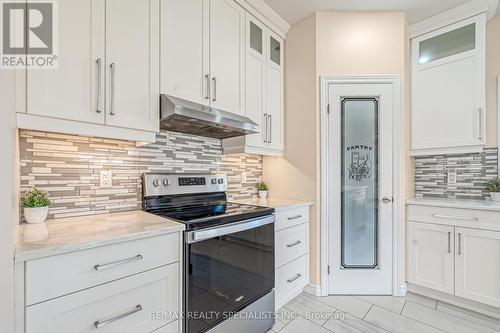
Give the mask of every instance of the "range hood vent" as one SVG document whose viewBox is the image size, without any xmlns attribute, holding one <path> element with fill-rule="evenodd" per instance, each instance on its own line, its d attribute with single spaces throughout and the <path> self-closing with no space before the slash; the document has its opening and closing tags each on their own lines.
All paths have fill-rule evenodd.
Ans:
<svg viewBox="0 0 500 333">
<path fill-rule="evenodd" d="M 246 135 L 248 134 L 259 133 L 260 129 L 258 125 L 249 119 L 243 116 L 237 115 L 224 111 L 161 93 L 161 105 L 160 128 L 166 130 L 196 135 L 213 138 L 222 139 Z"/>
</svg>

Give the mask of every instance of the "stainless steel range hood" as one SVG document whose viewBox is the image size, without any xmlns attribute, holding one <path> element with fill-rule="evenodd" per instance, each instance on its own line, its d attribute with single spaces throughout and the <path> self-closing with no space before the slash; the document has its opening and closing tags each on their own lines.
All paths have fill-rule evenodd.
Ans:
<svg viewBox="0 0 500 333">
<path fill-rule="evenodd" d="M 260 129 L 258 125 L 246 117 L 234 114 L 168 95 L 161 94 L 161 105 L 160 128 L 166 130 L 220 139 L 224 139 L 248 134 L 259 133 Z"/>
</svg>

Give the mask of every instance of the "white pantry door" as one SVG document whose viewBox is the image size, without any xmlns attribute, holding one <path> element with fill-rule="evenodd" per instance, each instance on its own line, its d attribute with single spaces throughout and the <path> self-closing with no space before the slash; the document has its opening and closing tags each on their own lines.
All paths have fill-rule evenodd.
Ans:
<svg viewBox="0 0 500 333">
<path fill-rule="evenodd" d="M 329 250 L 329 294 L 392 294 L 392 197 L 393 193 L 392 176 L 393 140 L 392 136 L 393 92 L 393 85 L 388 83 L 329 83 L 328 92 L 329 113 L 328 118 L 328 142 L 327 146 L 329 162 L 327 182 L 328 189 L 329 229 Z"/>
</svg>

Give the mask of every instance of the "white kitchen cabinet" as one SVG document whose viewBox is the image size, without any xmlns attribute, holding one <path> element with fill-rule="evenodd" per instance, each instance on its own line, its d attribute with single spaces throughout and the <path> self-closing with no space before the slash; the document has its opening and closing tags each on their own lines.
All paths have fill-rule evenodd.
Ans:
<svg viewBox="0 0 500 333">
<path fill-rule="evenodd" d="M 106 0 L 106 44 L 107 94 L 106 124 L 113 126 L 138 129 L 155 132 L 159 131 L 159 26 L 159 0 Z"/>
<path fill-rule="evenodd" d="M 466 152 L 481 151 L 485 143 L 485 60 L 486 14 L 482 13 L 477 15 L 422 34 L 414 33 L 411 43 L 412 80 L 411 85 L 411 151 L 413 155 Z"/>
<path fill-rule="evenodd" d="M 497 307 L 500 307 L 500 232 L 462 228 L 455 228 L 455 241 L 456 245 L 455 266 L 455 295 Z"/>
<path fill-rule="evenodd" d="M 210 0 L 210 68 L 211 80 L 210 84 L 211 90 L 211 105 L 216 108 L 241 115 L 244 113 L 244 81 L 245 37 L 244 33 L 245 29 L 245 10 L 232 0 Z"/>
<path fill-rule="evenodd" d="M 21 128 L 48 131 L 140 141 L 154 141 L 159 125 L 159 0 L 114 0 L 102 1 L 92 0 L 78 1 L 62 0 L 58 2 L 59 32 L 57 53 L 58 59 L 58 68 L 44 70 L 32 69 L 26 70 L 26 110 L 17 114 L 17 127 Z"/>
<path fill-rule="evenodd" d="M 246 71 L 245 78 L 245 115 L 256 123 L 260 125 L 260 133 L 223 140 L 224 152 L 228 154 L 245 152 L 266 155 L 282 155 L 284 148 L 284 92 L 283 49 L 283 40 L 252 15 L 247 12 L 246 17 L 246 51 L 245 66 Z"/>
<path fill-rule="evenodd" d="M 63 0 L 58 2 L 58 45 L 58 69 L 27 70 L 27 87 L 26 104 L 28 114 L 44 116 L 100 124 L 104 124 L 104 83 L 105 37 L 103 33 L 105 24 L 105 2 L 96 0 L 73 1 Z"/>
<path fill-rule="evenodd" d="M 244 100 L 245 70 L 244 66 L 245 52 L 245 10 L 233 0 L 190 0 L 182 1 L 166 0 L 162 2 L 161 43 L 161 61 L 162 65 L 161 76 L 161 92 L 170 95 L 217 108 L 229 112 L 237 114 L 244 114 Z"/>
<path fill-rule="evenodd" d="M 208 12 L 209 0 L 162 0 L 161 6 L 161 92 L 180 98 L 206 105 L 210 104 L 209 82 L 210 78 L 209 67 L 209 33 L 206 27 L 209 17 Z"/>
<path fill-rule="evenodd" d="M 454 293 L 454 248 L 453 244 L 454 238 L 454 228 L 449 226 L 435 225 L 431 224 L 411 222 L 408 226 L 408 270 L 409 274 L 408 281 L 422 286 L 449 293 Z"/>
</svg>

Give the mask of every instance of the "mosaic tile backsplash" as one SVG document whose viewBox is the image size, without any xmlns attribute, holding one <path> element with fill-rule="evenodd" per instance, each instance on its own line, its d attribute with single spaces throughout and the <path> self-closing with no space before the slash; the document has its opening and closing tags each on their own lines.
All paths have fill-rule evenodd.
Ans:
<svg viewBox="0 0 500 333">
<path fill-rule="evenodd" d="M 486 149 L 480 153 L 449 155 L 421 156 L 415 158 L 415 197 L 426 197 L 457 199 L 488 199 L 489 195 L 484 186 L 485 181 L 498 176 L 498 151 L 496 148 Z M 457 172 L 457 178 L 456 184 L 448 184 L 448 172 Z"/>
<path fill-rule="evenodd" d="M 143 172 L 205 173 L 209 172 L 226 174 L 228 178 L 228 195 L 230 199 L 246 199 L 257 195 L 257 183 L 262 179 L 262 156 L 246 154 L 223 155 L 220 140 L 163 131 L 158 134 L 155 143 L 139 147 L 135 146 L 134 142 L 33 131 L 20 130 L 20 141 L 21 192 L 34 186 L 47 190 L 53 203 L 49 210 L 49 218 L 55 218 L 88 215 L 140 209 L 142 192 L 140 175 Z M 113 175 L 113 183 L 111 188 L 99 188 L 99 170 L 111 170 Z"/>
</svg>

